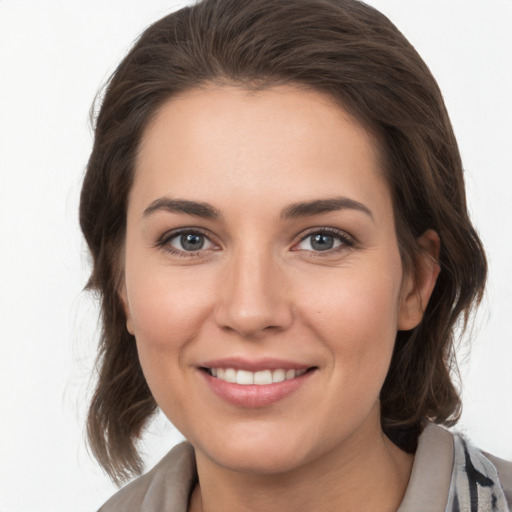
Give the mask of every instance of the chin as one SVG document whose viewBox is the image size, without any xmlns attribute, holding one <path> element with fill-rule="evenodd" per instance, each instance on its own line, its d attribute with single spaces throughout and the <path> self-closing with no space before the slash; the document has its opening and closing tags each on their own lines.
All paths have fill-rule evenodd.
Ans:
<svg viewBox="0 0 512 512">
<path fill-rule="evenodd" d="M 209 443 L 192 443 L 197 451 L 205 456 L 216 465 L 228 470 L 247 474 L 272 475 L 290 472 L 312 461 L 315 457 L 315 453 L 320 447 L 316 445 L 316 450 L 308 450 L 309 443 L 306 435 L 301 435 L 297 432 L 291 437 L 289 432 L 284 436 L 271 432 L 266 433 L 261 430 L 253 435 L 230 435 Z"/>
<path fill-rule="evenodd" d="M 261 450 L 236 450 L 226 453 L 212 454 L 212 461 L 216 464 L 229 470 L 240 473 L 263 476 L 281 474 L 290 472 L 301 466 L 304 462 L 300 456 L 295 452 L 284 451 L 273 447 L 273 449 Z"/>
</svg>

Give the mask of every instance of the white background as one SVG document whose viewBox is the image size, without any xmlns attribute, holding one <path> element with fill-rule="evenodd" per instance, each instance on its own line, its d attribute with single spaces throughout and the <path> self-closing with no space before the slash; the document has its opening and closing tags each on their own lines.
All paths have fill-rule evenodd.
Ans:
<svg viewBox="0 0 512 512">
<path fill-rule="evenodd" d="M 88 256 L 78 228 L 77 212 L 80 183 L 91 146 L 92 136 L 87 114 L 94 95 L 144 27 L 181 4 L 170 0 L 61 0 L 0 0 L 0 461 L 0 512 L 78 512 L 95 510 L 115 489 L 85 450 L 83 426 L 95 348 L 97 305 L 82 290 L 89 272 Z M 510 197 L 512 190 L 512 0 L 374 0 L 369 2 L 387 14 L 414 44 L 436 76 L 443 91 L 463 155 L 472 216 L 487 247 L 490 264 L 490 283 L 485 303 L 476 325 L 471 358 L 461 351 L 465 409 L 461 426 L 480 447 L 512 460 L 512 340 L 509 332 L 512 307 L 512 218 Z M 143 448 L 151 465 L 179 439 L 179 434 L 160 417 L 152 427 Z"/>
</svg>

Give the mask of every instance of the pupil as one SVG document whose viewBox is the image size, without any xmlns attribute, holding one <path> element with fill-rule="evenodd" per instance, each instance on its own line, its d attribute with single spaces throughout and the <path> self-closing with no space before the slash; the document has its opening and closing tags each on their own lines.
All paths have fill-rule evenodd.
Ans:
<svg viewBox="0 0 512 512">
<path fill-rule="evenodd" d="M 181 236 L 181 241 L 182 247 L 186 250 L 192 250 L 190 251 L 198 250 L 202 248 L 204 244 L 204 239 L 202 235 L 192 234 L 185 234 Z"/>
<path fill-rule="evenodd" d="M 312 241 L 311 243 L 312 247 L 316 250 L 323 251 L 328 250 L 332 248 L 334 244 L 334 240 L 332 236 L 323 234 L 317 234 L 312 237 Z"/>
</svg>

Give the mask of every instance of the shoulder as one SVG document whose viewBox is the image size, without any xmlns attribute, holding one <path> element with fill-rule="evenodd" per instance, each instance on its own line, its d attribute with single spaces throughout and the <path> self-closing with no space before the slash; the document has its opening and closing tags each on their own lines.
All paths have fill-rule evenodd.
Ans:
<svg viewBox="0 0 512 512">
<path fill-rule="evenodd" d="M 512 510 L 512 464 L 477 449 L 461 435 L 450 431 L 443 427 L 429 423 L 420 437 L 408 486 L 402 503 L 397 512 L 416 512 L 420 503 L 422 512 L 450 512 L 462 510 L 494 510 L 501 512 Z M 496 507 L 491 509 L 489 505 Z"/>
<path fill-rule="evenodd" d="M 487 457 L 497 470 L 497 474 L 506 497 L 509 505 L 512 509 L 512 462 L 507 461 L 503 459 L 497 457 L 485 452 L 482 453 Z"/>
<path fill-rule="evenodd" d="M 454 434 L 454 468 L 452 478 L 451 498 L 456 507 L 464 508 L 478 504 L 476 510 L 480 510 L 479 505 L 492 504 L 494 510 L 509 511 L 512 504 L 512 463 L 483 452 L 475 447 L 461 435 Z"/>
<path fill-rule="evenodd" d="M 168 510 L 174 512 L 186 512 L 190 493 L 196 481 L 196 472 L 193 448 L 189 443 L 181 443 L 173 448 L 153 469 L 129 483 L 115 494 L 100 508 L 98 512 L 159 512 L 163 510 Z"/>
<path fill-rule="evenodd" d="M 420 437 L 415 455 L 414 462 L 407 489 L 402 502 L 397 512 L 417 512 L 420 503 L 422 512 L 445 512 L 449 496 L 452 477 L 454 456 L 454 441 L 452 433 L 441 427 L 429 422 Z"/>
</svg>

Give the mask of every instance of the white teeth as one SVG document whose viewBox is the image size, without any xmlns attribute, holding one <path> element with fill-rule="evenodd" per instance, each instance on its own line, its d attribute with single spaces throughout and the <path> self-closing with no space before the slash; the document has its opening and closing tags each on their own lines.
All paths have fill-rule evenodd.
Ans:
<svg viewBox="0 0 512 512">
<path fill-rule="evenodd" d="M 222 380 L 224 380 L 231 383 L 236 383 L 236 370 L 232 369 L 233 368 L 229 368 L 225 370 L 224 379 Z"/>
<path fill-rule="evenodd" d="M 285 380 L 286 378 L 286 371 L 282 369 L 277 369 L 272 371 L 272 381 L 275 382 L 281 382 Z"/>
<path fill-rule="evenodd" d="M 254 384 L 263 385 L 267 385 L 272 383 L 273 381 L 272 376 L 272 372 L 269 370 L 265 370 L 263 371 L 259 371 L 254 373 Z"/>
<path fill-rule="evenodd" d="M 259 385 L 266 385 L 292 379 L 303 375 L 308 370 L 304 369 L 299 370 L 291 369 L 286 370 L 284 369 L 264 370 L 255 372 L 244 370 L 236 370 L 232 368 L 211 368 L 210 371 L 212 376 L 224 381 L 244 385 L 250 385 L 254 384 Z"/>
<path fill-rule="evenodd" d="M 254 383 L 254 373 L 249 371 L 239 370 L 236 373 L 236 382 L 239 384 L 246 385 L 250 385 Z"/>
</svg>

